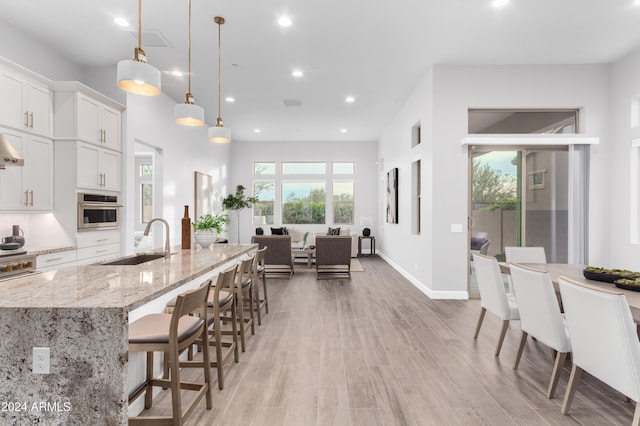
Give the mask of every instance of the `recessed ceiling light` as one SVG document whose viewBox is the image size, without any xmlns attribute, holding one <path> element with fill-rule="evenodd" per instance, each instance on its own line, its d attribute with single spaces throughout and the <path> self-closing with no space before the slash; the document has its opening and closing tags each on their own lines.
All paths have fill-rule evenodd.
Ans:
<svg viewBox="0 0 640 426">
<path fill-rule="evenodd" d="M 280 18 L 279 17 L 278 24 L 283 27 L 288 27 L 292 25 L 292 22 L 290 18 L 285 16 Z"/>
<path fill-rule="evenodd" d="M 261 133 L 261 129 L 256 128 L 255 130 L 254 128 L 254 132 L 257 133 Z"/>
<path fill-rule="evenodd" d="M 303 76 L 303 72 L 300 70 L 294 70 L 291 75 L 295 77 L 301 77 Z"/>
<path fill-rule="evenodd" d="M 183 75 L 183 73 L 181 71 L 175 70 L 171 72 L 172 75 L 176 77 L 182 77 Z"/>
<path fill-rule="evenodd" d="M 345 102 L 350 103 L 351 103 L 355 102 L 355 98 L 352 96 L 348 96 L 345 98 Z"/>
<path fill-rule="evenodd" d="M 344 129 L 344 128 L 339 131 L 342 133 L 347 133 L 347 129 Z"/>
<path fill-rule="evenodd" d="M 492 2 L 492 6 L 495 8 L 503 7 L 504 6 L 508 4 L 510 0 L 493 0 Z"/>
<path fill-rule="evenodd" d="M 119 26 L 122 27 L 127 27 L 129 26 L 129 22 L 124 18 L 120 17 L 117 17 L 112 20 Z"/>
<path fill-rule="evenodd" d="M 235 98 L 230 96 L 227 96 L 225 99 L 226 102 L 231 102 L 229 103 L 235 102 Z"/>
</svg>

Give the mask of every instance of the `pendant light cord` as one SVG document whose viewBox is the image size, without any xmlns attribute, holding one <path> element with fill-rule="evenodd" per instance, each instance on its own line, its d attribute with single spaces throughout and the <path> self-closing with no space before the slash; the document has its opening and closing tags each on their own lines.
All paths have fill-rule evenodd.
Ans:
<svg viewBox="0 0 640 426">
<path fill-rule="evenodd" d="M 139 6 L 138 33 L 138 47 L 141 51 L 142 49 L 142 0 L 139 0 Z"/>
<path fill-rule="evenodd" d="M 189 0 L 188 4 L 189 8 L 188 33 L 188 90 L 187 90 L 190 95 L 191 93 L 191 30 L 192 8 L 192 2 L 193 1 Z"/>
<path fill-rule="evenodd" d="M 220 89 L 221 85 L 221 23 L 219 20 L 218 25 L 218 120 L 221 120 L 221 104 L 220 100 L 221 98 L 221 93 Z"/>
</svg>

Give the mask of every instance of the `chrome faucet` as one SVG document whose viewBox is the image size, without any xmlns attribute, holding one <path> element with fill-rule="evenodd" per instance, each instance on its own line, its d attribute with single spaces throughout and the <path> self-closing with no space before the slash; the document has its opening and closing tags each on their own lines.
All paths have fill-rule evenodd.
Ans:
<svg viewBox="0 0 640 426">
<path fill-rule="evenodd" d="M 154 221 L 160 221 L 164 223 L 165 227 L 166 240 L 165 245 L 165 250 L 164 257 L 169 259 L 170 255 L 170 244 L 169 229 L 169 225 L 167 221 L 165 219 L 161 218 L 153 218 L 148 222 L 143 234 L 144 236 L 148 236 L 149 234 L 150 228 Z"/>
</svg>

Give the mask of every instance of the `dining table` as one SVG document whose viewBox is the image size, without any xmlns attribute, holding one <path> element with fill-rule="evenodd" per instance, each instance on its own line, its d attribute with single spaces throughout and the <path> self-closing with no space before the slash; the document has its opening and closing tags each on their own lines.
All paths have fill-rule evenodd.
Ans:
<svg viewBox="0 0 640 426">
<path fill-rule="evenodd" d="M 559 296 L 559 291 L 558 278 L 562 276 L 569 278 L 580 283 L 587 284 L 596 288 L 619 292 L 625 295 L 635 322 L 640 325 L 640 292 L 618 288 L 612 283 L 593 280 L 585 278 L 583 272 L 587 265 L 575 264 L 553 263 L 544 264 L 534 263 L 518 263 L 523 266 L 548 272 L 555 289 Z M 510 264 L 505 262 L 499 262 L 501 272 L 510 276 Z"/>
</svg>

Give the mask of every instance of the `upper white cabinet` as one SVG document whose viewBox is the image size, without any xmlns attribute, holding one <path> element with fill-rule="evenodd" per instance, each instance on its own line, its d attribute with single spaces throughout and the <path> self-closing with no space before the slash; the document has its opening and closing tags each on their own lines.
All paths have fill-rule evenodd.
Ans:
<svg viewBox="0 0 640 426">
<path fill-rule="evenodd" d="M 120 191 L 121 154 L 82 142 L 77 142 L 77 179 L 76 184 L 78 188 L 98 189 L 114 191 Z"/>
<path fill-rule="evenodd" d="M 15 129 L 47 137 L 52 137 L 53 109 L 52 92 L 46 84 L 37 81 L 8 69 L 0 67 L 0 124 Z"/>
<path fill-rule="evenodd" d="M 23 167 L 8 167 L 0 173 L 0 210 L 21 211 L 51 211 L 53 207 L 53 140 L 17 131 L 2 128 L 0 130 L 19 153 L 23 156 L 25 163 Z"/>
<path fill-rule="evenodd" d="M 122 106 L 87 87 L 75 82 L 56 82 L 54 98 L 55 117 L 54 136 L 55 140 L 79 140 L 117 151 L 121 151 L 121 114 Z"/>
</svg>

